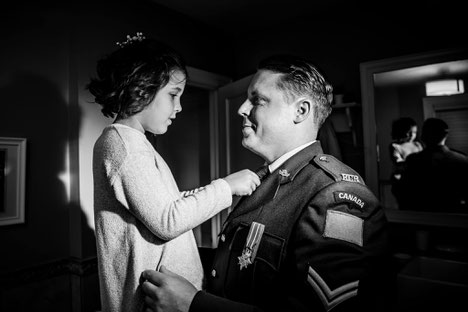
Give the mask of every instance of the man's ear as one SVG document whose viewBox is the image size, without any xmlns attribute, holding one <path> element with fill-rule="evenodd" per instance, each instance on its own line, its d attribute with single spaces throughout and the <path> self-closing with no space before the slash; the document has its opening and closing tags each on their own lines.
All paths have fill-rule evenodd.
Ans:
<svg viewBox="0 0 468 312">
<path fill-rule="evenodd" d="M 300 123 L 307 119 L 312 113 L 312 103 L 307 99 L 300 99 L 294 104 L 295 106 L 295 114 L 294 123 Z"/>
</svg>

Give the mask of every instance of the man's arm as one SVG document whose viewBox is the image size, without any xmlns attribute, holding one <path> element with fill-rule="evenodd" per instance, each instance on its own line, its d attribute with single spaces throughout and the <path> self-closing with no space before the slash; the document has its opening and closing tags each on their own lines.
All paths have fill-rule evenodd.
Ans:
<svg viewBox="0 0 468 312">
<path fill-rule="evenodd" d="M 142 282 L 141 286 L 145 296 L 145 303 L 147 308 L 151 311 L 158 312 L 162 311 L 167 312 L 196 312 L 200 311 L 207 312 L 259 312 L 262 311 L 252 306 L 236 302 L 207 293 L 203 291 L 198 291 L 189 281 L 182 277 L 161 266 L 160 272 L 153 270 L 147 270 L 142 273 Z"/>
</svg>

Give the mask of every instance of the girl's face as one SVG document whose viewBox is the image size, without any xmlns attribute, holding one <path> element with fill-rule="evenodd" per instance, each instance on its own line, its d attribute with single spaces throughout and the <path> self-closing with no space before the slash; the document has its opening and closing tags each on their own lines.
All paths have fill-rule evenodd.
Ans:
<svg viewBox="0 0 468 312">
<path fill-rule="evenodd" d="M 186 82 L 186 78 L 183 72 L 177 70 L 172 73 L 172 75 L 166 86 L 159 90 L 153 100 L 139 115 L 139 121 L 145 131 L 147 131 L 157 135 L 163 134 L 168 131 L 168 126 L 172 124 L 172 120 L 176 118 L 176 114 L 182 110 L 180 99 L 185 87 Z"/>
<path fill-rule="evenodd" d="M 417 135 L 417 126 L 412 126 L 408 134 L 410 138 L 409 142 L 410 141 L 411 142 L 415 140 Z"/>
</svg>

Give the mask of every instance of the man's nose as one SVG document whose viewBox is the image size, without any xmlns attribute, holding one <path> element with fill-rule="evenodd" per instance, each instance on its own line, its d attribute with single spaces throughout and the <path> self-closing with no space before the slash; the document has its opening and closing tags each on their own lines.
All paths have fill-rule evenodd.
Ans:
<svg viewBox="0 0 468 312">
<path fill-rule="evenodd" d="M 239 107 L 238 111 L 238 115 L 240 115 L 242 117 L 248 116 L 250 113 L 251 108 L 251 104 L 249 100 L 248 99 L 243 102 L 243 104 Z"/>
</svg>

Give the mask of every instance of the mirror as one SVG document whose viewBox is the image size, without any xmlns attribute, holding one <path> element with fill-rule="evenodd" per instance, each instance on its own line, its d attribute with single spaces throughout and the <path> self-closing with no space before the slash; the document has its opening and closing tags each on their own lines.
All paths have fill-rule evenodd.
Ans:
<svg viewBox="0 0 468 312">
<path fill-rule="evenodd" d="M 366 183 L 379 198 L 388 212 L 389 218 L 396 218 L 400 222 L 426 223 L 431 224 L 440 222 L 444 225 L 455 223 L 462 227 L 468 227 L 465 217 L 458 219 L 454 215 L 444 219 L 433 215 L 438 213 L 423 213 L 428 218 L 420 218 L 421 213 L 405 212 L 398 210 L 398 205 L 391 191 L 390 179 L 393 168 L 389 153 L 389 145 L 391 141 L 391 127 L 392 121 L 400 117 L 412 117 L 418 125 L 418 138 L 420 134 L 422 124 L 426 117 L 438 117 L 444 119 L 452 130 L 452 126 L 448 120 L 449 116 L 444 112 L 444 107 L 465 105 L 462 113 L 468 117 L 468 98 L 467 94 L 447 96 L 427 97 L 425 91 L 425 83 L 431 80 L 453 78 L 463 79 L 466 87 L 468 83 L 468 49 L 462 49 L 436 51 L 363 63 L 360 65 L 361 77 L 362 108 L 364 140 L 365 172 Z M 466 118 L 456 130 L 464 138 L 458 141 L 453 138 L 447 140 L 447 145 L 462 151 L 468 154 L 468 131 Z"/>
</svg>

